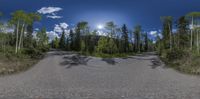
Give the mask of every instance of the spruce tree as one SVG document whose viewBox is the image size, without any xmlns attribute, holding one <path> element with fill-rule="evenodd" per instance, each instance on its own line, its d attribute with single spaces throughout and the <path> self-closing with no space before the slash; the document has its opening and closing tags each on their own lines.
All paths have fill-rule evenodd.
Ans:
<svg viewBox="0 0 200 99">
<path fill-rule="evenodd" d="M 70 46 L 69 50 L 74 50 L 74 45 L 75 47 L 74 42 L 74 35 L 73 30 L 70 30 L 69 39 L 69 46 Z"/>
<path fill-rule="evenodd" d="M 63 30 L 59 43 L 59 48 L 61 49 L 65 49 L 65 48 L 66 44 L 65 46 L 66 42 L 65 44 L 66 39 L 65 36 L 65 31 Z"/>
<path fill-rule="evenodd" d="M 75 36 L 75 46 L 74 47 L 75 51 L 80 51 L 81 49 L 81 23 L 78 23 L 77 26 Z"/>
<path fill-rule="evenodd" d="M 124 24 L 122 28 L 122 35 L 123 49 L 124 49 L 123 52 L 128 52 L 129 48 L 128 34 L 128 31 L 126 25 Z"/>
</svg>

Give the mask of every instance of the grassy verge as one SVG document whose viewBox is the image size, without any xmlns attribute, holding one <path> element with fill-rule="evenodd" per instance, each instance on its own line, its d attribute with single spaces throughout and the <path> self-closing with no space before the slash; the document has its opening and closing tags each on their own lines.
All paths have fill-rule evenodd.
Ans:
<svg viewBox="0 0 200 99">
<path fill-rule="evenodd" d="M 24 71 L 25 71 L 30 68 L 35 64 L 44 56 L 43 54 L 37 55 L 30 55 L 25 53 L 15 54 L 14 55 L 13 51 L 9 51 L 11 52 L 0 52 L 0 75 L 8 75 L 18 73 Z"/>
<path fill-rule="evenodd" d="M 179 72 L 195 75 L 200 75 L 200 56 L 195 55 L 197 54 L 193 54 L 190 52 L 186 52 L 182 53 L 178 53 L 184 56 L 181 56 L 181 58 L 165 57 L 161 57 L 162 61 L 164 61 L 167 66 L 176 70 L 181 71 Z M 167 53 L 169 54 L 173 54 L 173 55 L 176 53 Z M 177 56 L 179 55 L 174 55 Z"/>
</svg>

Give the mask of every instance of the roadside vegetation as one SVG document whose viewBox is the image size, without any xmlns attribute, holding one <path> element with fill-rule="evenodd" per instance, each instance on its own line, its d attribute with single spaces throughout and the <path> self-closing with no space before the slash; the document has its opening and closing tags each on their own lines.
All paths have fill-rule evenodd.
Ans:
<svg viewBox="0 0 200 99">
<path fill-rule="evenodd" d="M 40 30 L 36 33 L 36 37 L 33 37 L 33 26 L 34 22 L 39 21 L 41 20 L 41 16 L 39 14 L 35 13 L 27 13 L 21 10 L 14 12 L 11 14 L 11 18 L 8 22 L 2 23 L 1 21 L 0 26 L 0 74 L 10 74 L 18 72 L 23 71 L 29 68 L 34 64 L 41 58 L 42 58 L 43 54 L 44 53 L 49 50 L 48 39 L 45 28 L 44 28 Z M 12 29 L 15 31 L 8 31 Z M 2 12 L 0 15 L 3 16 Z"/>
<path fill-rule="evenodd" d="M 177 20 L 174 22 L 172 17 L 171 16 L 167 16 L 161 17 L 162 23 L 163 21 L 162 37 L 158 36 L 157 35 L 157 40 L 156 47 L 158 52 L 160 56 L 168 65 L 169 66 L 174 68 L 182 72 L 193 74 L 200 74 L 200 51 L 199 46 L 200 48 L 199 40 L 200 26 L 199 21 L 200 23 L 200 12 L 192 12 L 184 16 L 182 16 Z M 177 31 L 173 31 L 174 28 Z"/>
</svg>

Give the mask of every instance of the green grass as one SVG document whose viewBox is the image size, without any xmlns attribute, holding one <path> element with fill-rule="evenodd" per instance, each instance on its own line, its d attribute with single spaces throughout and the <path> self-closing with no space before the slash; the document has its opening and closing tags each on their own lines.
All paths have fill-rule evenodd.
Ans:
<svg viewBox="0 0 200 99">
<path fill-rule="evenodd" d="M 195 75 L 200 75 L 200 56 L 194 54 L 190 54 L 190 56 L 184 57 L 180 59 L 173 61 L 169 61 L 169 60 L 165 58 L 161 58 L 162 60 L 163 61 L 164 61 L 167 66 L 174 69 L 179 71 L 183 73 Z"/>
<path fill-rule="evenodd" d="M 25 71 L 30 68 L 35 64 L 41 59 L 43 55 L 42 54 L 40 55 L 35 55 L 38 57 L 33 57 L 33 55 L 28 55 L 30 54 L 23 53 L 23 50 L 21 53 L 15 54 L 14 49 L 13 47 L 9 47 L 8 49 L 3 52 L 4 51 L 0 50 L 0 75 L 5 75 L 18 73 L 24 71 Z"/>
</svg>

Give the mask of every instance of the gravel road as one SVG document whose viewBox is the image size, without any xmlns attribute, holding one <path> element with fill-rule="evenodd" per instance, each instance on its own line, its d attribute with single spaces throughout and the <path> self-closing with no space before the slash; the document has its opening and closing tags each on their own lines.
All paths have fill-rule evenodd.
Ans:
<svg viewBox="0 0 200 99">
<path fill-rule="evenodd" d="M 120 58 L 106 59 L 90 57 L 81 56 L 70 52 L 52 51 L 47 54 L 46 57 L 28 71 L 13 75 L 0 77 L 0 99 L 41 99 L 45 98 L 56 99 L 200 99 L 200 77 L 190 75 L 182 74 L 172 69 L 165 67 L 162 62 L 160 62 L 157 56 L 150 53 L 134 56 L 126 58 Z"/>
</svg>

